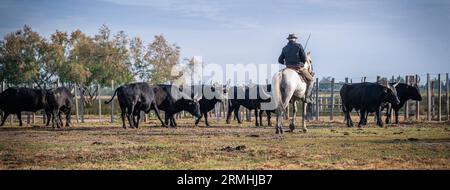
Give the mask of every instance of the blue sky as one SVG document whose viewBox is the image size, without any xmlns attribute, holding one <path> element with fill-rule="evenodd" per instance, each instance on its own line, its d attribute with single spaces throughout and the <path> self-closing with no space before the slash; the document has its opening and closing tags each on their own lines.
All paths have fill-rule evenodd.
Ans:
<svg viewBox="0 0 450 190">
<path fill-rule="evenodd" d="M 182 49 L 182 57 L 201 56 L 206 63 L 228 64 L 245 63 L 267 64 L 276 63 L 281 49 L 286 43 L 285 39 L 288 33 L 295 33 L 300 36 L 299 42 L 304 43 L 308 34 L 312 34 L 308 47 L 312 52 L 316 72 L 318 76 L 333 76 L 337 78 L 381 75 L 386 76 L 396 75 L 450 72 L 450 1 L 438 0 L 391 0 L 387 1 L 361 0 L 339 0 L 335 1 L 317 0 L 288 0 L 272 1 L 252 0 L 248 1 L 234 0 L 197 0 L 189 1 L 173 0 L 155 1 L 133 0 L 104 0 L 56 1 L 44 0 L 40 1 L 2 0 L 0 4 L 0 36 L 16 30 L 26 24 L 47 37 L 56 30 L 71 31 L 79 29 L 91 35 L 95 33 L 102 24 L 106 24 L 115 32 L 123 29 L 130 37 L 139 36 L 149 43 L 155 34 L 164 34 L 170 42 L 178 44 Z"/>
</svg>

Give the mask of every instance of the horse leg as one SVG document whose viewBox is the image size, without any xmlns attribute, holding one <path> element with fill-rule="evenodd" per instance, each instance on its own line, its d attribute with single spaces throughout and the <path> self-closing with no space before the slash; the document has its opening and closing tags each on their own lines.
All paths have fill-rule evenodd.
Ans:
<svg viewBox="0 0 450 190">
<path fill-rule="evenodd" d="M 302 117 L 302 129 L 304 133 L 305 131 L 305 134 L 308 130 L 306 126 L 306 121 L 307 117 L 306 119 L 307 111 L 307 103 L 303 102 L 303 106 Z"/>
<path fill-rule="evenodd" d="M 281 108 L 278 108 L 276 111 L 276 124 L 275 126 L 276 130 L 276 134 L 281 134 L 283 133 L 282 124 L 282 118 L 283 112 Z"/>
<path fill-rule="evenodd" d="M 289 128 L 290 126 L 290 131 L 292 132 L 294 131 L 296 126 L 295 127 L 296 118 L 296 114 L 297 108 L 296 101 L 293 101 L 292 104 L 292 109 L 293 113 L 291 114 L 293 114 L 290 125 Z"/>
</svg>

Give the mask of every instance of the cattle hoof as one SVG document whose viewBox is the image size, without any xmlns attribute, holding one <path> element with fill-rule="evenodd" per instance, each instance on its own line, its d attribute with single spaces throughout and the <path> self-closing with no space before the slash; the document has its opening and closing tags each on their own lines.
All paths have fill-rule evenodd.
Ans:
<svg viewBox="0 0 450 190">
<path fill-rule="evenodd" d="M 308 129 L 304 128 L 303 131 L 305 133 L 309 132 L 308 131 Z"/>
<path fill-rule="evenodd" d="M 296 127 L 295 126 L 295 125 L 291 123 L 289 126 L 290 130 L 293 131 L 294 131 Z"/>
</svg>

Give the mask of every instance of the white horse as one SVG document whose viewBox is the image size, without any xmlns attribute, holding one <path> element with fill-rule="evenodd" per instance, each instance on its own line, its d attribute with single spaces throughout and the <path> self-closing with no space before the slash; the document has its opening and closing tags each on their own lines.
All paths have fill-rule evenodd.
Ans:
<svg viewBox="0 0 450 190">
<path fill-rule="evenodd" d="M 292 103 L 293 115 L 291 119 L 290 128 L 291 133 L 295 129 L 296 111 L 297 111 L 296 102 L 297 101 L 305 98 L 307 83 L 301 78 L 297 72 L 291 69 L 286 68 L 279 71 L 274 75 L 272 79 L 273 97 L 275 97 L 276 109 L 276 133 L 283 133 L 282 124 L 282 116 L 287 110 L 289 103 Z M 307 52 L 306 61 L 304 67 L 312 74 L 312 66 L 311 53 Z M 303 132 L 307 132 L 306 123 L 305 117 L 307 104 L 303 102 L 302 122 L 302 126 Z"/>
</svg>

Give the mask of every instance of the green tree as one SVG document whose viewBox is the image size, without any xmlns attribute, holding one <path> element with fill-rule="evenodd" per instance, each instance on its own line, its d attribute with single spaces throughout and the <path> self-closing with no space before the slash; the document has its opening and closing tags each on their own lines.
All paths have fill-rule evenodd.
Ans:
<svg viewBox="0 0 450 190">
<path fill-rule="evenodd" d="M 122 30 L 111 38 L 111 31 L 107 26 L 103 25 L 99 30 L 98 34 L 95 35 L 92 46 L 90 48 L 90 55 L 84 65 L 86 69 L 91 73 L 86 79 L 83 85 L 89 96 L 86 100 L 88 104 L 90 104 L 97 99 L 98 93 L 97 84 L 104 86 L 109 85 L 111 80 L 114 80 L 118 83 L 125 83 L 132 80 L 132 73 L 128 70 L 129 60 L 129 56 L 127 48 L 128 38 Z"/>
<path fill-rule="evenodd" d="M 142 81 L 149 81 L 151 76 L 151 66 L 144 57 L 144 53 L 147 51 L 145 47 L 144 43 L 142 39 L 138 37 L 134 37 L 130 42 L 130 49 L 129 47 L 131 63 L 130 61 L 129 69 L 132 73 L 134 78 L 136 78 Z"/>
<path fill-rule="evenodd" d="M 180 47 L 175 44 L 169 44 L 163 35 L 156 35 L 153 42 L 148 45 L 148 49 L 146 54 L 144 58 L 151 66 L 150 78 L 150 82 L 154 84 L 158 84 L 170 82 L 180 77 L 181 76 L 172 76 L 171 73 L 173 67 L 179 63 L 180 53 Z"/>
<path fill-rule="evenodd" d="M 26 83 L 31 83 L 33 82 L 39 85 L 43 83 L 39 75 L 39 64 L 45 64 L 40 54 L 46 46 L 44 39 L 35 32 L 29 26 L 25 25 L 21 30 L 6 35 L 0 44 L 1 65 L 1 79 L 9 83 L 16 85 Z"/>
<path fill-rule="evenodd" d="M 90 38 L 79 30 L 75 30 L 77 31 L 72 32 L 69 39 L 68 43 L 68 47 L 67 53 L 68 51 L 67 61 L 61 67 L 59 71 L 59 76 L 62 82 L 78 84 L 79 85 L 85 84 L 87 80 L 92 74 L 85 66 L 90 62 L 94 44 L 91 38 Z"/>
</svg>

